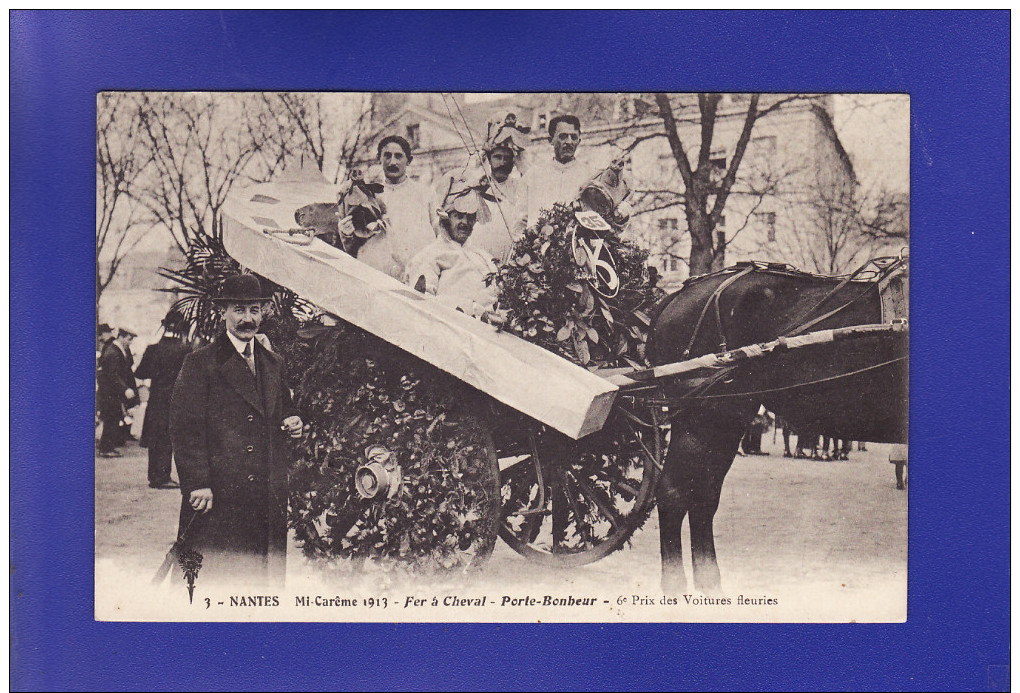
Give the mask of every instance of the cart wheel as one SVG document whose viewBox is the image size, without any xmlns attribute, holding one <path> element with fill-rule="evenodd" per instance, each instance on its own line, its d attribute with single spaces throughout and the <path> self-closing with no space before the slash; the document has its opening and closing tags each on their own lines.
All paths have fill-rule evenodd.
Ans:
<svg viewBox="0 0 1020 693">
<path fill-rule="evenodd" d="M 364 459 L 337 469 L 316 469 L 316 473 L 330 476 L 327 486 L 330 502 L 322 514 L 296 527 L 306 554 L 326 559 L 340 572 L 365 573 L 373 570 L 390 571 L 399 566 L 416 573 L 442 573 L 469 570 L 481 566 L 491 554 L 497 537 L 500 513 L 499 468 L 493 441 L 487 426 L 476 416 L 455 414 L 436 421 L 429 433 L 427 452 L 416 459 L 396 460 L 382 445 L 368 445 Z M 303 502 L 314 502 L 314 498 L 303 498 Z"/>
<path fill-rule="evenodd" d="M 536 562 L 559 567 L 573 567 L 594 562 L 622 547 L 636 529 L 644 523 L 654 503 L 654 487 L 662 462 L 667 427 L 660 407 L 625 403 L 617 404 L 601 431 L 576 442 L 544 427 L 534 432 L 515 449 L 503 451 L 519 453 L 516 457 L 501 459 L 501 473 L 503 522 L 499 531 L 501 536 L 515 551 Z"/>
</svg>

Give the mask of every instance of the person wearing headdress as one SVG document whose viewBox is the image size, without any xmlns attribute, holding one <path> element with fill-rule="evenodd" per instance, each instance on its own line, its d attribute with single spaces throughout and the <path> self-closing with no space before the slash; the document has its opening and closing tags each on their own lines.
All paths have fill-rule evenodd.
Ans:
<svg viewBox="0 0 1020 693">
<path fill-rule="evenodd" d="M 139 445 L 148 449 L 148 483 L 151 488 L 160 489 L 179 488 L 171 479 L 172 455 L 172 445 L 169 432 L 170 402 L 173 388 L 187 354 L 191 352 L 191 346 L 183 340 L 184 318 L 176 309 L 172 308 L 161 321 L 163 334 L 159 341 L 147 347 L 135 372 L 135 377 L 142 380 L 150 380 L 149 393 Z"/>
<path fill-rule="evenodd" d="M 540 211 L 554 207 L 556 203 L 568 204 L 574 201 L 582 187 L 592 178 L 596 171 L 590 163 L 577 158 L 577 151 L 581 141 L 579 117 L 562 113 L 549 120 L 548 130 L 553 152 L 552 159 L 535 163 L 523 176 L 514 221 L 516 233 L 520 233 L 537 222 Z"/>
<path fill-rule="evenodd" d="M 417 290 L 433 295 L 444 304 L 478 318 L 492 307 L 496 299 L 494 286 L 486 286 L 485 277 L 497 269 L 487 252 L 470 248 L 467 244 L 479 219 L 489 219 L 492 215 L 480 192 L 485 186 L 462 181 L 453 182 L 444 198 L 438 213 L 441 230 L 439 237 L 414 257 L 408 265 L 406 282 Z"/>
<path fill-rule="evenodd" d="M 106 344 L 100 357 L 97 381 L 97 397 L 103 428 L 98 447 L 99 455 L 104 458 L 123 456 L 117 449 L 125 443 L 129 434 L 129 426 L 125 425 L 125 407 L 130 408 L 137 399 L 137 387 L 129 362 L 130 344 L 136 334 L 125 328 L 119 328 L 116 336 Z"/>
<path fill-rule="evenodd" d="M 437 237 L 429 221 L 429 206 L 430 194 L 427 186 L 407 176 L 407 168 L 413 159 L 410 143 L 399 135 L 389 135 L 378 142 L 377 156 L 383 172 L 382 190 L 378 196 L 382 211 L 382 221 L 364 241 L 356 251 L 356 257 L 367 264 L 398 279 L 403 277 L 408 261 Z M 356 230 L 354 217 L 348 213 L 340 221 L 338 226 L 341 236 L 350 238 L 362 230 Z"/>
<path fill-rule="evenodd" d="M 465 247 L 485 252 L 498 264 L 505 260 L 513 243 L 520 234 L 514 231 L 513 223 L 520 191 L 522 177 L 518 165 L 520 157 L 526 149 L 531 128 L 517 122 L 516 114 L 510 113 L 502 117 L 491 120 L 488 125 L 481 164 L 488 183 L 488 195 L 492 197 L 491 212 L 487 221 L 479 219 Z"/>
</svg>

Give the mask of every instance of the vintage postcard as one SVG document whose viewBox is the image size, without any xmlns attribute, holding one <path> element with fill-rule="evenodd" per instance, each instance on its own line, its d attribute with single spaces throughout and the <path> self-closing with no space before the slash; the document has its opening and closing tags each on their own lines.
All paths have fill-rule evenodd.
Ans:
<svg viewBox="0 0 1020 693">
<path fill-rule="evenodd" d="M 627 622 L 904 622 L 907 616 L 908 496 L 909 97 L 904 94 L 761 93 L 103 92 L 96 96 L 97 283 L 95 513 L 95 619 L 117 621 Z"/>
</svg>

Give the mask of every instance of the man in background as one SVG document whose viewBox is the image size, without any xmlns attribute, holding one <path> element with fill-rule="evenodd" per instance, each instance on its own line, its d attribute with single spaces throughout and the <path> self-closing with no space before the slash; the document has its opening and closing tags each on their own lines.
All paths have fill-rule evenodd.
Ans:
<svg viewBox="0 0 1020 693">
<path fill-rule="evenodd" d="M 404 138 L 397 135 L 389 135 L 380 141 L 377 148 L 377 156 L 383 172 L 383 191 L 378 197 L 384 208 L 385 229 L 368 238 L 357 252 L 357 259 L 399 280 L 403 279 L 408 261 L 437 237 L 429 220 L 430 192 L 426 186 L 407 175 L 407 167 L 413 159 L 410 145 Z M 338 229 L 342 236 L 351 236 L 354 232 L 354 223 L 350 214 L 339 221 Z"/>
<path fill-rule="evenodd" d="M 519 161 L 528 143 L 529 127 L 518 124 L 515 114 L 510 113 L 501 118 L 490 121 L 483 149 L 482 166 L 489 183 L 488 193 L 495 199 L 489 206 L 491 214 L 484 220 L 480 218 L 464 247 L 486 253 L 495 263 L 500 263 L 507 258 L 513 243 L 520 234 L 514 230 L 514 218 L 519 200 L 522 178 L 519 168 Z"/>
<path fill-rule="evenodd" d="M 131 407 L 137 400 L 136 382 L 129 363 L 130 343 L 136 335 L 129 330 L 120 327 L 116 337 L 107 343 L 100 356 L 97 383 L 98 387 L 97 396 L 103 428 L 98 448 L 100 456 L 108 458 L 123 456 L 117 449 L 126 442 L 130 428 L 125 423 L 125 407 Z"/>
<path fill-rule="evenodd" d="M 178 325 L 182 324 L 181 316 L 172 308 L 161 322 L 163 334 L 159 341 L 146 348 L 135 374 L 136 379 L 150 379 L 149 394 L 139 446 L 148 449 L 148 485 L 155 489 L 173 489 L 179 486 L 171 480 L 172 448 L 169 429 L 170 404 L 173 388 L 185 358 L 191 349 L 178 332 Z"/>
<path fill-rule="evenodd" d="M 523 175 L 515 218 L 515 230 L 519 234 L 537 222 L 541 210 L 550 208 L 556 203 L 568 204 L 576 199 L 581 187 L 593 177 L 595 170 L 588 164 L 576 158 L 581 139 L 579 118 L 573 115 L 564 114 L 552 117 L 548 129 L 553 151 L 552 159 L 536 163 Z"/>
</svg>

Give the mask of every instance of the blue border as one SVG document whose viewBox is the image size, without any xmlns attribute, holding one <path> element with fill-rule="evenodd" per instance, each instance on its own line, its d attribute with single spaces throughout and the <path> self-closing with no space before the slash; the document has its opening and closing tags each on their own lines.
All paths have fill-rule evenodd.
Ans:
<svg viewBox="0 0 1020 693">
<path fill-rule="evenodd" d="M 12 685 L 15 690 L 44 689 L 500 689 L 988 689 L 990 666 L 1009 662 L 1009 13 L 992 13 L 396 14 L 100 13 L 11 13 L 11 519 Z M 94 107 L 96 91 L 117 88 L 204 89 L 680 90 L 909 91 L 913 109 L 913 254 L 910 566 L 909 621 L 900 625 L 659 625 L 577 626 L 238 624 L 122 624 L 93 622 L 92 452 L 79 443 L 91 437 L 92 345 L 94 248 L 88 241 L 94 217 Z"/>
</svg>

